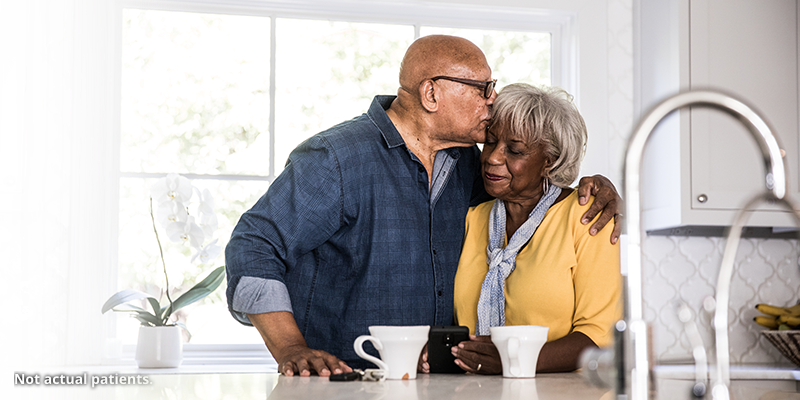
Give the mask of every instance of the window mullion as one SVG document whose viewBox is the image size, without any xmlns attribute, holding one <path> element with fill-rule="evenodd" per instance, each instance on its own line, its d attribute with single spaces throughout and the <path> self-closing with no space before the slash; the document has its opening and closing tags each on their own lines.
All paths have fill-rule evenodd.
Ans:
<svg viewBox="0 0 800 400">
<path fill-rule="evenodd" d="M 276 38 L 276 22 L 277 18 L 274 15 L 270 17 L 270 59 L 269 63 L 270 67 L 269 88 L 270 97 L 269 108 L 269 178 L 271 182 L 274 179 L 275 175 L 275 128 L 276 124 L 275 120 L 276 98 Z"/>
</svg>

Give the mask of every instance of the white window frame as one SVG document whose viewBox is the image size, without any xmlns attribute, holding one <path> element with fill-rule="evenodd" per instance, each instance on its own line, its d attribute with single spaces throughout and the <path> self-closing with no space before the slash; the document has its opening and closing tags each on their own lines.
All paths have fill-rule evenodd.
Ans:
<svg viewBox="0 0 800 400">
<path fill-rule="evenodd" d="M 247 0 L 179 0 L 169 1 L 147 0 L 118 0 L 112 10 L 110 25 L 112 31 L 114 66 L 111 79 L 114 103 L 114 142 L 117 175 L 115 179 L 118 188 L 121 177 L 155 178 L 163 174 L 119 172 L 121 80 L 122 26 L 122 10 L 128 8 L 270 17 L 271 21 L 270 116 L 270 167 L 268 176 L 182 174 L 191 179 L 240 180 L 263 180 L 271 182 L 275 175 L 274 155 L 275 37 L 275 18 L 317 19 L 356 22 L 368 22 L 413 25 L 415 29 L 415 37 L 419 37 L 420 26 L 430 26 L 515 31 L 537 31 L 551 33 L 551 80 L 553 85 L 562 87 L 574 95 L 579 108 L 582 99 L 592 103 L 603 102 L 607 93 L 606 18 L 596 18 L 598 13 L 604 16 L 607 11 L 606 1 L 582 0 L 568 2 L 541 0 L 485 0 L 483 5 L 400 0 L 393 2 L 357 0 L 295 0 L 291 1 Z M 254 360 L 254 356 L 269 364 L 272 360 L 265 348 L 260 351 L 253 345 L 209 345 L 187 344 L 184 349 L 187 362 L 226 363 L 232 360 Z M 608 114 L 603 107 L 599 112 L 581 109 L 588 127 L 596 126 L 594 135 L 600 143 L 605 142 Z M 110 225 L 109 248 L 113 249 L 112 259 L 116 262 L 118 249 L 117 241 L 119 205 L 117 195 L 111 196 L 117 203 L 110 206 L 113 221 Z M 126 345 L 113 358 L 103 357 L 103 364 L 132 363 L 134 346 Z M 108 318 L 106 348 L 115 343 L 116 327 L 114 318 Z M 108 276 L 106 292 L 114 292 L 117 287 L 117 269 L 115 264 Z M 589 167 L 595 173 L 608 173 L 605 168 Z"/>
</svg>

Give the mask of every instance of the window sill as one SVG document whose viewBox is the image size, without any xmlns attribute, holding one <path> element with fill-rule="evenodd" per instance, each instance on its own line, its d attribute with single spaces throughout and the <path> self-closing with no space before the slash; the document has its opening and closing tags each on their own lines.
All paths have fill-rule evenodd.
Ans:
<svg viewBox="0 0 800 400">
<path fill-rule="evenodd" d="M 228 364 L 186 364 L 185 359 L 183 364 L 176 368 L 138 368 L 135 363 L 127 364 L 111 365 L 72 366 L 60 367 L 49 367 L 42 371 L 35 371 L 41 373 L 50 374 L 54 373 L 71 375 L 83 373 L 87 373 L 91 375 L 106 375 L 110 374 L 129 375 L 180 375 L 203 374 L 254 374 L 277 373 L 277 365 L 274 361 L 268 364 L 238 364 L 234 363 Z"/>
<path fill-rule="evenodd" d="M 211 345 L 183 344 L 183 360 L 181 366 L 177 368 L 138 368 L 135 361 L 135 345 L 124 345 L 117 357 L 103 359 L 99 365 L 79 365 L 63 367 L 60 372 L 77 372 L 104 373 L 113 372 L 123 374 L 145 374 L 149 375 L 166 374 L 205 374 L 228 373 L 277 373 L 277 363 L 263 345 Z"/>
</svg>

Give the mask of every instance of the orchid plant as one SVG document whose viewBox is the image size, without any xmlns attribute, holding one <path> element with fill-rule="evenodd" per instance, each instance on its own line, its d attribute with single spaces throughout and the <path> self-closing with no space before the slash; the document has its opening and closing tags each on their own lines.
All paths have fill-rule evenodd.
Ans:
<svg viewBox="0 0 800 400">
<path fill-rule="evenodd" d="M 200 192 L 187 178 L 172 172 L 165 177 L 160 179 L 151 187 L 150 208 L 150 216 L 159 250 L 166 286 L 164 293 L 168 302 L 162 305 L 159 300 L 139 290 L 125 289 L 111 296 L 102 307 L 102 314 L 111 310 L 119 312 L 129 312 L 144 326 L 162 326 L 177 325 L 188 331 L 185 325 L 178 321 L 171 322 L 170 319 L 176 311 L 209 295 L 219 286 L 224 278 L 224 266 L 216 268 L 201 281 L 174 300 L 170 294 L 169 282 L 163 250 L 156 225 L 157 218 L 171 241 L 184 243 L 192 248 L 193 252 L 190 262 L 199 261 L 202 265 L 213 261 L 222 251 L 213 236 L 219 224 L 214 209 L 214 200 L 208 188 Z M 146 298 L 152 311 L 131 303 Z M 154 214 L 154 201 L 158 205 Z M 190 209 L 196 216 L 190 214 Z M 196 197 L 197 201 L 191 202 Z"/>
</svg>

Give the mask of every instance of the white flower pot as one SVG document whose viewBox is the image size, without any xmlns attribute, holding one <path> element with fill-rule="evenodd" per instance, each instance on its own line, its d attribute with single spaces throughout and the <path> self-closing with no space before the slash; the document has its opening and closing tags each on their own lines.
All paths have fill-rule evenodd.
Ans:
<svg viewBox="0 0 800 400">
<path fill-rule="evenodd" d="M 139 368 L 174 368 L 179 366 L 182 361 L 182 348 L 180 327 L 176 326 L 159 326 L 155 327 L 145 326 L 140 326 L 136 351 L 136 360 Z"/>
</svg>

